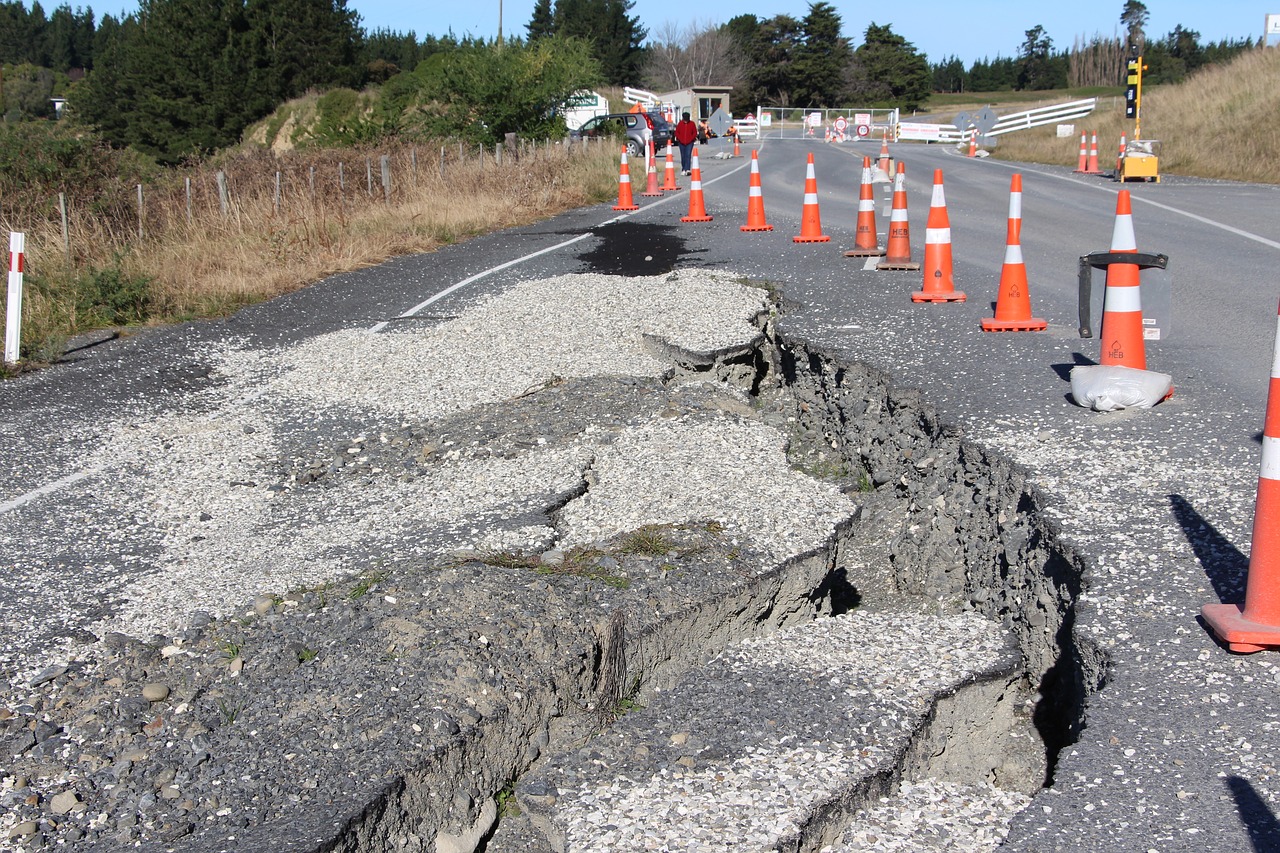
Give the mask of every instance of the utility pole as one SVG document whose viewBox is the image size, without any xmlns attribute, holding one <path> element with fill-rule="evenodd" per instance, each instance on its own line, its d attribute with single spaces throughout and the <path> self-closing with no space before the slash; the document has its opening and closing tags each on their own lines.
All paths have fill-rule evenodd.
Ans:
<svg viewBox="0 0 1280 853">
<path fill-rule="evenodd" d="M 503 0 L 498 0 L 499 9 L 498 24 L 498 31 L 497 42 L 500 50 L 503 45 L 503 33 L 502 29 L 503 17 Z"/>
</svg>

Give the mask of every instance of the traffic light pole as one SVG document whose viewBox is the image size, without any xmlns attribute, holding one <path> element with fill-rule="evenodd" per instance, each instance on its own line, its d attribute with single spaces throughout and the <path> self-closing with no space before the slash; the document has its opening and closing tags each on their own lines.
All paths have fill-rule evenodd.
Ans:
<svg viewBox="0 0 1280 853">
<path fill-rule="evenodd" d="M 1140 120 L 1142 73 L 1144 67 L 1141 55 L 1136 55 L 1129 60 L 1127 65 L 1126 106 L 1126 117 L 1134 119 L 1135 123 L 1134 141 L 1141 139 L 1140 130 Z"/>
</svg>

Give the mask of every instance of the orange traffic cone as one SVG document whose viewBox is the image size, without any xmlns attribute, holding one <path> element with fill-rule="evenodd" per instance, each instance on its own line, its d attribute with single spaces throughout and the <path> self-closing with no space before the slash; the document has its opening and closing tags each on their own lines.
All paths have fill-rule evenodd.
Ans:
<svg viewBox="0 0 1280 853">
<path fill-rule="evenodd" d="M 977 150 L 976 141 L 977 132 L 976 127 L 970 130 L 968 156 L 970 158 L 976 157 Z"/>
<path fill-rule="evenodd" d="M 887 130 L 882 133 L 882 144 L 879 155 L 878 165 L 878 169 L 885 174 L 886 181 L 890 170 L 890 160 L 887 142 Z"/>
<path fill-rule="evenodd" d="M 612 209 L 617 210 L 638 210 L 639 206 L 634 203 L 629 172 L 627 149 L 622 148 L 619 182 L 619 189 L 618 200 Z"/>
<path fill-rule="evenodd" d="M 1260 473 L 1257 490 L 1244 604 L 1209 604 L 1202 607 L 1202 617 L 1214 634 L 1236 652 L 1253 652 L 1280 647 L 1280 333 L 1276 339 L 1263 434 Z"/>
<path fill-rule="evenodd" d="M 757 151 L 753 149 L 751 157 L 751 164 L 749 184 L 749 192 L 747 216 L 747 223 L 739 228 L 742 232 L 772 231 L 774 227 L 766 222 L 762 194 Z"/>
<path fill-rule="evenodd" d="M 680 219 L 681 222 L 703 222 L 712 221 L 713 217 L 706 213 L 703 191 L 701 184 L 700 168 L 697 147 L 695 146 L 692 153 L 691 166 L 689 206 L 688 214 Z"/>
<path fill-rule="evenodd" d="M 911 294 L 912 302 L 963 302 L 967 298 L 965 294 L 954 289 L 952 262 L 952 251 L 950 230 L 944 195 L 942 169 L 936 169 L 934 175 L 933 195 L 926 226 L 924 261 L 923 290 Z"/>
<path fill-rule="evenodd" d="M 1009 331 L 1041 331 L 1047 328 L 1046 321 L 1031 316 L 1027 276 L 1020 244 L 1022 181 L 1020 173 L 1012 175 L 1009 209 L 1006 253 L 1002 269 L 994 318 L 983 319 L 980 324 L 984 332 Z"/>
<path fill-rule="evenodd" d="M 1113 177 L 1119 179 L 1123 161 L 1126 150 L 1126 134 L 1122 131 Z"/>
<path fill-rule="evenodd" d="M 666 153 L 665 164 L 665 170 L 664 181 L 661 188 L 664 192 L 680 190 L 682 188 L 676 184 L 673 156 L 670 144 Z"/>
<path fill-rule="evenodd" d="M 1077 173 L 1085 173 L 1087 169 L 1087 159 L 1088 155 L 1087 146 L 1087 136 L 1086 132 L 1082 132 L 1080 141 L 1080 145 L 1078 161 L 1078 165 L 1074 172 Z"/>
<path fill-rule="evenodd" d="M 881 256 L 885 251 L 878 246 L 873 195 L 871 161 L 869 157 L 864 157 L 861 181 L 859 205 L 856 223 L 856 235 L 854 248 L 844 253 L 845 257 L 858 257 Z"/>
<path fill-rule="evenodd" d="M 1146 365 L 1140 294 L 1140 267 L 1135 263 L 1112 263 L 1107 266 L 1104 306 L 1100 334 L 1102 349 L 1099 363 L 1103 365 L 1116 365 L 1145 370 Z M 1111 253 L 1137 252 L 1137 247 L 1132 218 L 1130 192 L 1122 189 L 1118 194 L 1116 217 L 1110 249 Z"/>
<path fill-rule="evenodd" d="M 646 189 L 639 194 L 644 197 L 657 197 L 663 194 L 658 184 L 656 168 L 656 155 L 654 149 L 654 143 L 650 139 L 649 146 L 649 156 L 647 159 L 647 180 Z"/>
<path fill-rule="evenodd" d="M 877 270 L 920 270 L 920 264 L 911 260 L 909 225 L 907 213 L 907 199 L 905 189 L 905 163 L 898 162 L 894 184 L 891 217 L 888 232 L 888 238 L 885 256 L 877 265 Z"/>
<path fill-rule="evenodd" d="M 802 211 L 801 234 L 792 238 L 794 242 L 805 243 L 830 242 L 830 236 L 822 234 L 819 205 L 817 198 L 817 188 L 813 154 L 809 152 L 807 163 L 804 198 Z"/>
<path fill-rule="evenodd" d="M 734 135 L 734 143 L 733 152 L 732 156 L 736 158 L 741 156 L 740 149 L 740 141 L 736 132 Z"/>
<path fill-rule="evenodd" d="M 1090 174 L 1100 174 L 1097 134 L 1095 130 L 1092 134 L 1091 140 L 1085 173 Z"/>
</svg>

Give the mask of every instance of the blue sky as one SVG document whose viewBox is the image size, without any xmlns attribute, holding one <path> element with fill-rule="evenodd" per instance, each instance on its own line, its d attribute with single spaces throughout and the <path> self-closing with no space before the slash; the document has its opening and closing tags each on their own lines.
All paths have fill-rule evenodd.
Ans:
<svg viewBox="0 0 1280 853">
<path fill-rule="evenodd" d="M 1077 37 L 1120 34 L 1119 18 L 1125 0 L 1051 0 L 1047 3 L 1024 0 L 887 0 L 853 3 L 832 0 L 844 23 L 844 34 L 858 44 L 869 23 L 888 24 L 934 62 L 954 54 L 968 63 L 984 57 L 1015 56 L 1028 29 L 1041 24 L 1058 49 L 1069 49 Z M 347 6 L 359 13 L 367 29 L 385 28 L 415 31 L 419 37 L 448 32 L 490 37 L 497 35 L 500 2 L 504 34 L 524 35 L 535 0 L 381 0 L 348 0 Z M 1147 37 L 1161 37 L 1178 25 L 1200 32 L 1202 42 L 1261 35 L 1266 13 L 1280 13 L 1280 0 L 1269 0 L 1261 5 L 1243 0 L 1208 2 L 1204 0 L 1144 0 L 1149 14 Z M 802 19 L 809 7 L 807 0 L 635 0 L 632 12 L 652 35 L 669 22 L 681 27 L 722 23 L 737 15 L 749 13 L 765 18 L 784 13 Z"/>
</svg>

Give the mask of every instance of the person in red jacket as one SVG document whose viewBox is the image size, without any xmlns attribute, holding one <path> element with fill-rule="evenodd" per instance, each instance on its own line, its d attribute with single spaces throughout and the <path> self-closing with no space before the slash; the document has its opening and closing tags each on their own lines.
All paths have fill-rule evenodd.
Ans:
<svg viewBox="0 0 1280 853">
<path fill-rule="evenodd" d="M 675 140 L 680 148 L 682 175 L 691 175 L 691 159 L 693 145 L 698 136 L 698 129 L 696 124 L 692 121 L 688 112 L 683 112 L 681 121 L 677 123 L 674 132 Z"/>
</svg>

